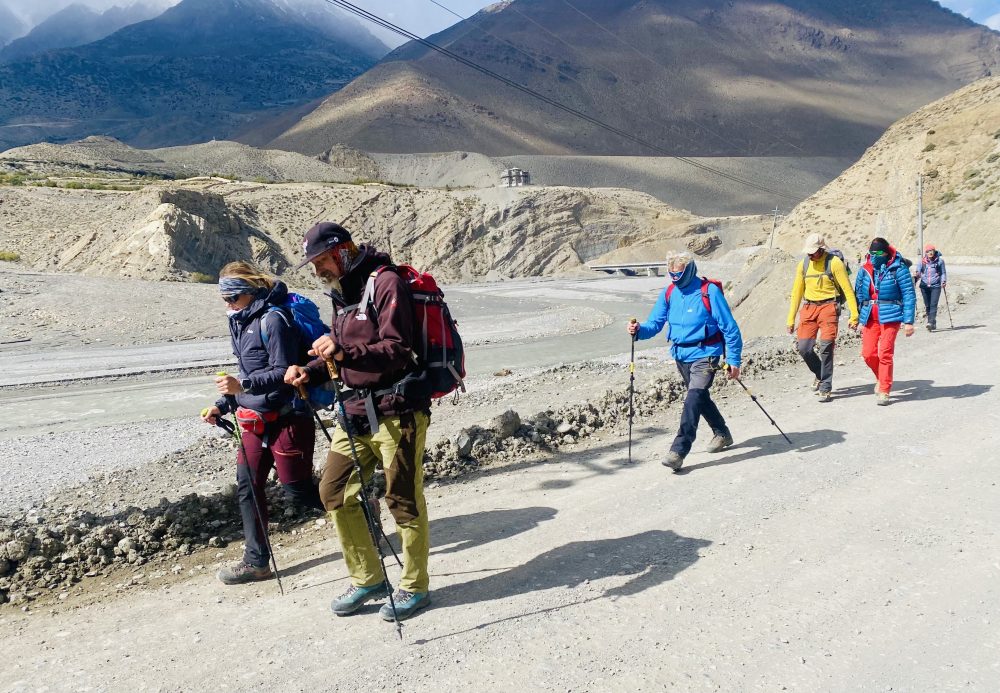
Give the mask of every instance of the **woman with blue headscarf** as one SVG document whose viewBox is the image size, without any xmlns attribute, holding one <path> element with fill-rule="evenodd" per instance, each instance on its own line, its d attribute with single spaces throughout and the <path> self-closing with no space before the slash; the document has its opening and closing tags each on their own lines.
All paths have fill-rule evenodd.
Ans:
<svg viewBox="0 0 1000 693">
<path fill-rule="evenodd" d="M 295 390 L 284 382 L 285 370 L 299 362 L 304 351 L 299 330 L 284 306 L 289 296 L 287 286 L 247 262 L 231 262 L 220 270 L 219 291 L 227 309 L 233 351 L 239 366 L 239 376 L 221 375 L 215 380 L 221 398 L 201 416 L 208 423 L 215 425 L 217 417 L 234 412 L 242 428 L 242 442 L 237 459 L 238 497 L 245 539 L 245 551 L 241 561 L 219 571 L 218 578 L 225 584 L 238 584 L 272 578 L 266 531 L 268 520 L 265 486 L 272 467 L 277 467 L 278 476 L 288 496 L 299 504 L 319 510 L 323 508 L 312 473 L 315 431 L 311 415 L 295 397 Z M 258 516 L 255 497 L 260 503 Z"/>
<path fill-rule="evenodd" d="M 859 323 L 862 327 L 862 357 L 877 379 L 875 387 L 876 403 L 881 406 L 888 405 L 890 401 L 889 395 L 893 380 L 894 350 L 896 339 L 901 326 L 906 337 L 913 336 L 916 296 L 909 270 L 903 258 L 884 238 L 877 237 L 871 242 L 868 256 L 855 281 L 855 294 L 860 304 Z"/>
<path fill-rule="evenodd" d="M 732 445 L 734 441 L 723 416 L 710 396 L 710 388 L 724 359 L 731 380 L 740 376 L 742 344 L 741 332 L 720 287 L 716 282 L 697 276 L 697 265 L 689 254 L 681 251 L 667 256 L 667 267 L 672 283 L 660 294 L 645 323 L 629 323 L 628 331 L 636 339 L 642 340 L 654 337 L 668 324 L 667 338 L 671 343 L 671 352 L 683 380 L 688 389 L 678 432 L 662 464 L 676 471 L 680 469 L 694 442 L 700 418 L 704 418 L 715 434 L 707 447 L 708 452 L 718 452 Z"/>
</svg>

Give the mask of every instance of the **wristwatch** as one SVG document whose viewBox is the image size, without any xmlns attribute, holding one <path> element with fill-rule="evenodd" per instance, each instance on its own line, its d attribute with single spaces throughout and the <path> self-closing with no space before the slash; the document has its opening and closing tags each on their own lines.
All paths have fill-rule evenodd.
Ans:
<svg viewBox="0 0 1000 693">
<path fill-rule="evenodd" d="M 241 387 L 243 391 L 249 394 L 251 387 L 251 380 L 248 378 L 244 378 L 239 381 Z"/>
</svg>

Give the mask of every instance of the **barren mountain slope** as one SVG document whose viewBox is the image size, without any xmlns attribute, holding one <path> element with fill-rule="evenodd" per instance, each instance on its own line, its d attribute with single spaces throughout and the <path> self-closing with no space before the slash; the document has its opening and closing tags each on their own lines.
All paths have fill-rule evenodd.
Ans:
<svg viewBox="0 0 1000 693">
<path fill-rule="evenodd" d="M 45 140 L 67 141 L 98 133 L 109 134 L 138 146 L 162 146 L 221 138 L 250 127 L 254 121 L 313 100 L 338 89 L 377 61 L 368 44 L 375 40 L 358 24 L 359 42 L 338 40 L 338 27 L 315 21 L 300 0 L 290 6 L 281 0 L 183 0 L 156 18 L 126 27 L 95 43 L 53 51 L 0 65 L 0 149 Z"/>
<path fill-rule="evenodd" d="M 868 241 L 877 233 L 897 244 L 909 257 L 916 255 L 917 176 L 924 176 L 925 241 L 937 244 L 947 256 L 1000 257 L 1000 240 L 996 233 L 1000 220 L 1000 77 L 985 78 L 913 113 L 892 126 L 861 159 L 830 184 L 797 208 L 780 227 L 777 243 L 794 254 L 799 252 L 803 236 L 815 230 L 826 234 L 831 242 L 854 254 L 866 251 Z"/>
<path fill-rule="evenodd" d="M 705 253 L 719 245 L 710 224 L 692 214 L 675 209 L 644 194 L 626 190 L 553 187 L 499 188 L 470 191 L 427 190 L 379 185 L 263 184 L 231 183 L 215 179 L 193 179 L 182 184 L 154 184 L 136 192 L 72 190 L 37 187 L 0 187 L 0 248 L 18 252 L 28 266 L 96 275 L 180 280 L 198 272 L 212 276 L 226 261 L 252 258 L 278 273 L 284 273 L 301 257 L 301 233 L 317 220 L 342 221 L 363 239 L 390 250 L 396 260 L 432 268 L 442 280 L 506 276 L 535 276 L 581 269 L 581 264 L 619 247 L 648 239 L 676 239 L 676 243 Z"/>
<path fill-rule="evenodd" d="M 859 155 L 894 119 L 983 75 L 999 63 L 1000 36 L 928 0 L 844 0 L 840 2 L 740 0 L 576 0 L 519 0 L 495 5 L 433 37 L 435 42 L 500 74 L 677 153 L 694 156 L 814 155 L 829 156 Z M 272 144 L 315 155 L 340 142 L 368 151 L 389 152 L 472 150 L 492 155 L 523 153 L 651 154 L 646 148 L 599 129 L 412 42 L 404 46 L 330 98 Z"/>
</svg>

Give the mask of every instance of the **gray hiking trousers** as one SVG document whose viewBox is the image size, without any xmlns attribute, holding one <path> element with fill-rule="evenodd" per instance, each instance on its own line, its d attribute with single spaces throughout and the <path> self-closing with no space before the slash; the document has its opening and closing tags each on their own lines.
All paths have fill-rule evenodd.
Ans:
<svg viewBox="0 0 1000 693">
<path fill-rule="evenodd" d="M 685 398 L 680 425 L 671 449 L 683 457 L 689 453 L 695 439 L 700 419 L 703 416 L 715 435 L 724 435 L 729 433 L 725 420 L 710 396 L 710 388 L 714 380 L 720 360 L 719 356 L 688 362 L 676 362 L 677 367 L 688 390 Z"/>
</svg>

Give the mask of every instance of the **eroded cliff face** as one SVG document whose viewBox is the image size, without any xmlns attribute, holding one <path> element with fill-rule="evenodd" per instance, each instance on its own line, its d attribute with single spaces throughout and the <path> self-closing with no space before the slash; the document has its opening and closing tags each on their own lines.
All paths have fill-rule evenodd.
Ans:
<svg viewBox="0 0 1000 693">
<path fill-rule="evenodd" d="M 196 273 L 213 276 L 224 263 L 237 259 L 251 259 L 277 274 L 286 273 L 300 258 L 302 233 L 317 220 L 337 220 L 352 230 L 359 242 L 368 242 L 390 252 L 395 260 L 431 270 L 445 282 L 502 276 L 540 276 L 582 269 L 584 263 L 637 242 L 655 240 L 686 245 L 701 227 L 697 217 L 666 205 L 645 194 L 622 190 L 533 187 L 460 190 L 401 188 L 381 185 L 251 184 L 202 179 L 179 184 L 155 184 L 135 192 L 11 188 L 0 189 L 0 214 L 5 248 L 19 252 L 27 265 L 39 269 L 147 279 L 189 279 Z"/>
</svg>

